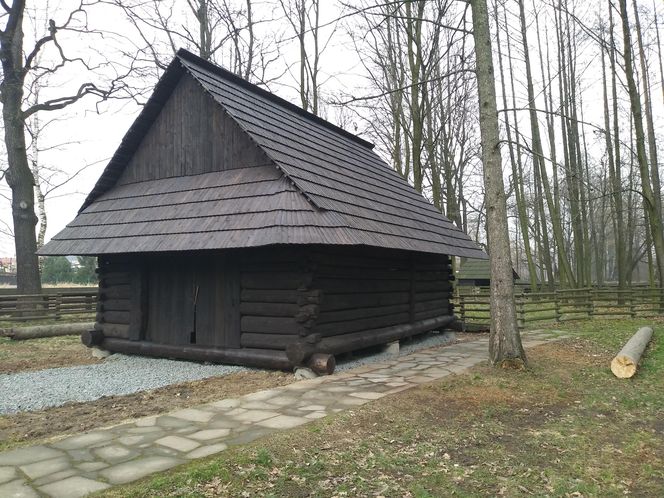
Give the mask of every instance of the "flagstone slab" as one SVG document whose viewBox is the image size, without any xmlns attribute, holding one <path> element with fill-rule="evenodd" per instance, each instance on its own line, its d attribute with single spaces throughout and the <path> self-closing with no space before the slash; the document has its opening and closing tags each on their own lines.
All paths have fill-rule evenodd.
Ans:
<svg viewBox="0 0 664 498">
<path fill-rule="evenodd" d="M 40 487 L 41 491 L 54 498 L 79 498 L 91 493 L 108 488 L 110 485 L 105 483 L 78 476 L 74 476 L 63 480 Z"/>
<path fill-rule="evenodd" d="M 87 433 L 77 436 L 69 437 L 67 438 L 52 444 L 54 447 L 66 450 L 71 450 L 84 448 L 88 448 L 96 444 L 103 443 L 114 438 L 115 436 L 111 431 L 97 431 Z"/>
<path fill-rule="evenodd" d="M 30 483 L 34 487 L 38 487 L 68 478 L 79 474 L 78 469 L 73 468 L 69 468 L 69 469 L 54 473 L 33 481 Z"/>
<path fill-rule="evenodd" d="M 199 448 L 188 453 L 185 457 L 189 459 L 193 459 L 202 458 L 215 454 L 219 453 L 228 448 L 227 444 L 223 443 L 219 443 L 213 445 L 203 446 Z"/>
<path fill-rule="evenodd" d="M 7 498 L 40 498 L 40 495 L 30 486 L 23 480 L 19 479 L 0 485 L 0 497 Z"/>
<path fill-rule="evenodd" d="M 67 469 L 70 465 L 70 463 L 68 459 L 64 457 L 58 457 L 53 459 L 42 461 L 20 466 L 20 470 L 26 474 L 29 478 L 34 480 L 47 475 Z"/>
<path fill-rule="evenodd" d="M 167 470 L 184 462 L 175 458 L 163 456 L 148 456 L 113 466 L 101 471 L 100 474 L 112 484 L 122 484 L 136 480 L 157 472 Z"/>
<path fill-rule="evenodd" d="M 228 436 L 230 433 L 230 429 L 212 429 L 208 430 L 204 430 L 193 433 L 188 437 L 200 441 L 207 441 L 217 439 Z"/>
<path fill-rule="evenodd" d="M 208 422 L 214 415 L 214 413 L 206 411 L 195 409 L 183 409 L 178 411 L 170 413 L 170 416 L 192 422 Z"/>
<path fill-rule="evenodd" d="M 15 466 L 33 463 L 50 459 L 64 455 L 64 452 L 41 445 L 36 446 L 27 447 L 0 453 L 0 466 L 10 465 Z"/>
<path fill-rule="evenodd" d="M 16 478 L 17 472 L 15 468 L 13 467 L 0 467 L 0 484 L 3 484 Z"/>
<path fill-rule="evenodd" d="M 200 442 L 193 441 L 190 439 L 179 436 L 166 436 L 166 437 L 156 440 L 155 443 L 160 445 L 165 446 L 174 450 L 182 452 L 188 452 L 200 446 Z"/>
<path fill-rule="evenodd" d="M 303 417 L 296 417 L 285 415 L 278 415 L 278 416 L 264 420 L 258 422 L 258 425 L 274 429 L 287 429 L 295 427 L 311 421 Z"/>
</svg>

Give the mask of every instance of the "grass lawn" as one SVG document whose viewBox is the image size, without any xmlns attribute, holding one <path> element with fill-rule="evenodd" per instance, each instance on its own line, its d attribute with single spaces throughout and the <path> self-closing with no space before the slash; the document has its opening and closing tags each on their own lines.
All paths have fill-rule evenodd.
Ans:
<svg viewBox="0 0 664 498">
<path fill-rule="evenodd" d="M 401 393 L 288 432 L 284 432 L 124 487 L 110 489 L 103 496 L 270 496 L 287 497 L 310 496 L 513 496 L 664 496 L 664 349 L 662 339 L 664 320 L 598 320 L 564 324 L 579 337 L 529 350 L 530 369 L 523 371 L 498 371 L 482 365 L 467 373 Z M 638 326 L 655 323 L 655 335 L 637 376 L 630 380 L 616 380 L 609 371 L 609 361 Z"/>
</svg>

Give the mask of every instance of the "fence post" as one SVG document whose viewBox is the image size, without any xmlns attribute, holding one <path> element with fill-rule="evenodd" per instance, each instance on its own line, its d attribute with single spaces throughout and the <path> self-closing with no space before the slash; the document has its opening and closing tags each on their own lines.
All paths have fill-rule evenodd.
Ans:
<svg viewBox="0 0 664 498">
<path fill-rule="evenodd" d="M 562 315 L 560 299 L 559 298 L 559 294 L 557 289 L 554 289 L 553 294 L 553 298 L 555 310 L 556 318 L 556 322 L 560 323 Z"/>
<path fill-rule="evenodd" d="M 464 297 L 462 293 L 459 293 L 458 296 L 460 313 L 460 317 L 462 325 L 462 332 L 466 332 L 466 326 L 465 305 L 465 301 Z"/>
<path fill-rule="evenodd" d="M 53 295 L 54 305 L 54 318 L 56 319 L 60 319 L 61 317 L 62 301 L 62 294 L 58 293 Z"/>
<path fill-rule="evenodd" d="M 517 324 L 519 329 L 524 329 L 526 321 L 525 316 L 525 303 L 524 294 L 523 292 L 520 294 L 515 296 L 517 317 Z"/>
</svg>

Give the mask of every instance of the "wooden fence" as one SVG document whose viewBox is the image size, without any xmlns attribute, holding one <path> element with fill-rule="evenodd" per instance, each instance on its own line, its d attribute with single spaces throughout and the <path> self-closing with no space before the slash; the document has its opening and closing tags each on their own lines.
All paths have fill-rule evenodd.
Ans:
<svg viewBox="0 0 664 498">
<path fill-rule="evenodd" d="M 63 317 L 86 319 L 94 319 L 96 313 L 97 295 L 97 288 L 66 289 L 56 292 L 51 289 L 43 294 L 33 295 L 0 294 L 0 322 L 13 322 L 50 319 L 59 319 Z"/>
<path fill-rule="evenodd" d="M 561 289 L 556 291 L 531 293 L 521 292 L 516 295 L 517 315 L 520 327 L 524 327 L 529 323 L 541 321 L 561 321 L 613 316 L 636 317 L 656 316 L 664 314 L 664 288 L 634 287 L 629 289 L 605 288 Z M 0 322 L 51 319 L 59 319 L 66 316 L 84 319 L 94 319 L 96 312 L 97 288 L 84 288 L 50 289 L 42 295 L 32 295 L 0 294 Z M 481 289 L 476 293 L 457 293 L 454 297 L 455 313 L 463 323 L 488 324 L 490 320 L 489 294 L 486 289 Z"/>
<path fill-rule="evenodd" d="M 519 327 L 523 328 L 529 323 L 541 321 L 552 321 L 561 322 L 569 320 L 590 319 L 594 317 L 608 317 L 612 316 L 637 317 L 664 315 L 664 288 L 634 287 L 629 289 L 600 288 L 562 289 L 549 292 L 526 293 L 522 292 L 515 295 Z M 490 304 L 488 291 L 480 290 L 476 293 L 457 293 L 454 298 L 455 313 L 463 323 L 488 325 L 490 321 Z"/>
</svg>

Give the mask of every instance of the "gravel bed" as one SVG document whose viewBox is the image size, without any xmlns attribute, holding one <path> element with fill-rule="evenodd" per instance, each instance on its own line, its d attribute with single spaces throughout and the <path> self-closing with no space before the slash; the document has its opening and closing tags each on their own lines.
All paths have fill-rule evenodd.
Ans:
<svg viewBox="0 0 664 498">
<path fill-rule="evenodd" d="M 73 401 L 78 402 L 92 401 L 104 396 L 123 395 L 157 388 L 177 383 L 225 375 L 250 369 L 237 366 L 203 364 L 191 362 L 123 355 L 115 354 L 99 364 L 49 369 L 39 371 L 0 375 L 0 414 L 8 414 L 23 411 L 37 410 L 60 405 Z"/>
<path fill-rule="evenodd" d="M 250 369 L 238 366 L 202 364 L 191 362 L 115 354 L 98 364 L 49 369 L 11 374 L 0 374 L 0 415 L 26 411 L 38 410 L 71 402 L 93 401 L 104 396 L 123 395 L 157 388 L 178 383 L 225 375 Z M 377 346 L 346 358 L 339 358 L 335 372 L 347 371 L 364 365 L 391 360 L 396 357 Z M 401 342 L 399 356 L 403 356 L 420 350 L 454 342 L 455 336 L 453 332 L 424 334 Z"/>
<path fill-rule="evenodd" d="M 400 341 L 399 356 L 400 357 L 425 349 L 451 343 L 455 341 L 455 333 L 450 331 L 446 331 L 441 333 L 434 332 L 417 336 L 410 339 Z M 369 364 L 393 360 L 396 356 L 385 351 L 384 352 L 382 347 L 368 349 L 362 354 L 355 352 L 350 358 L 338 358 L 335 372 L 345 371 Z"/>
</svg>

